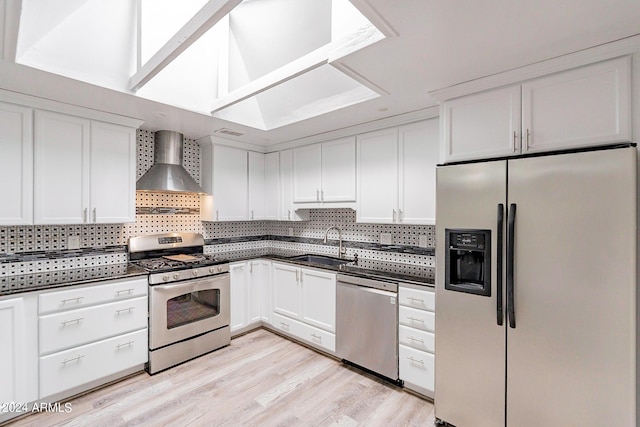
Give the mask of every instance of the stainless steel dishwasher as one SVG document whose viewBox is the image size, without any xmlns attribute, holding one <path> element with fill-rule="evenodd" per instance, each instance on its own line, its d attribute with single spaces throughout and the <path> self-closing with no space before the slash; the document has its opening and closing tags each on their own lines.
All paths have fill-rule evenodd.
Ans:
<svg viewBox="0 0 640 427">
<path fill-rule="evenodd" d="M 347 362 L 367 369 L 395 381 L 398 381 L 398 312 L 397 299 L 398 283 L 391 281 L 374 280 L 340 274 L 337 275 L 336 329 L 336 355 Z"/>
</svg>

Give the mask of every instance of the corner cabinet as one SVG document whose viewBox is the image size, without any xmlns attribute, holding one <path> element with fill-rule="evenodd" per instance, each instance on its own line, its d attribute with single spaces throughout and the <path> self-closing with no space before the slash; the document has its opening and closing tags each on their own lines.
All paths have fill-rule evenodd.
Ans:
<svg viewBox="0 0 640 427">
<path fill-rule="evenodd" d="M 357 166 L 358 176 L 356 221 L 362 223 L 427 224 L 435 224 L 435 168 L 438 158 L 439 123 L 436 118 L 419 122 L 369 133 L 357 136 Z"/>
<path fill-rule="evenodd" d="M 47 111 L 36 111 L 34 125 L 34 224 L 70 224 L 135 222 L 136 140 L 135 129 L 128 127 Z"/>
<path fill-rule="evenodd" d="M 270 273 L 271 261 L 258 259 L 247 261 L 234 262 L 230 264 L 230 298 L 231 302 L 230 321 L 230 330 L 232 336 L 238 335 L 257 327 L 262 323 L 270 324 L 271 315 L 270 292 Z"/>
<path fill-rule="evenodd" d="M 451 162 L 593 146 L 629 141 L 631 136 L 631 57 L 613 59 L 531 80 L 515 86 L 491 90 L 446 101 L 441 106 L 442 131 L 441 149 L 443 162 Z"/>
<path fill-rule="evenodd" d="M 2 131 L 0 135 L 0 178 L 4 184 L 0 189 L 0 225 L 28 225 L 33 223 L 33 139 L 32 134 L 33 130 L 33 109 L 13 104 L 0 103 L 0 127 Z"/>
</svg>

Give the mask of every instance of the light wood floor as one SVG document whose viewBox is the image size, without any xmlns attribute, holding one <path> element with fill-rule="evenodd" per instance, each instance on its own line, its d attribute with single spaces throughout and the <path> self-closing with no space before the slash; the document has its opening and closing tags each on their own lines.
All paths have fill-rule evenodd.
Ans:
<svg viewBox="0 0 640 427">
<path fill-rule="evenodd" d="M 259 329 L 233 340 L 230 346 L 153 376 L 143 373 L 71 400 L 72 409 L 70 413 L 37 413 L 10 423 L 11 427 L 26 426 L 227 426 L 433 426 L 434 418 L 432 404 L 394 386 L 263 329 Z"/>
</svg>

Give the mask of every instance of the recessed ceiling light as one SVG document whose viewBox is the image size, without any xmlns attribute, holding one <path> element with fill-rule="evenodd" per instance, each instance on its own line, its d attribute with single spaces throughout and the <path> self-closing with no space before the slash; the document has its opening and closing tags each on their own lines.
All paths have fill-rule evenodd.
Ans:
<svg viewBox="0 0 640 427">
<path fill-rule="evenodd" d="M 378 111 L 381 112 L 385 112 L 389 110 L 389 107 L 381 107 L 383 108 L 379 108 Z"/>
</svg>

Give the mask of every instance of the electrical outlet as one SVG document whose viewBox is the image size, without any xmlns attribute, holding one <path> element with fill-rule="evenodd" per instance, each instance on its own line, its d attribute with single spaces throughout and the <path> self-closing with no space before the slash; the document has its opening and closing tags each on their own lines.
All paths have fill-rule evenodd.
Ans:
<svg viewBox="0 0 640 427">
<path fill-rule="evenodd" d="M 392 244 L 392 237 L 391 233 L 381 233 L 380 236 L 380 244 Z"/>
<path fill-rule="evenodd" d="M 68 236 L 67 249 L 79 249 L 80 247 L 80 236 Z"/>
<path fill-rule="evenodd" d="M 293 228 L 289 227 L 291 228 L 288 228 L 288 236 L 294 236 L 294 233 Z"/>
<path fill-rule="evenodd" d="M 428 247 L 428 236 L 426 235 L 419 235 L 419 241 L 418 246 L 421 247 L 425 248 Z"/>
</svg>

